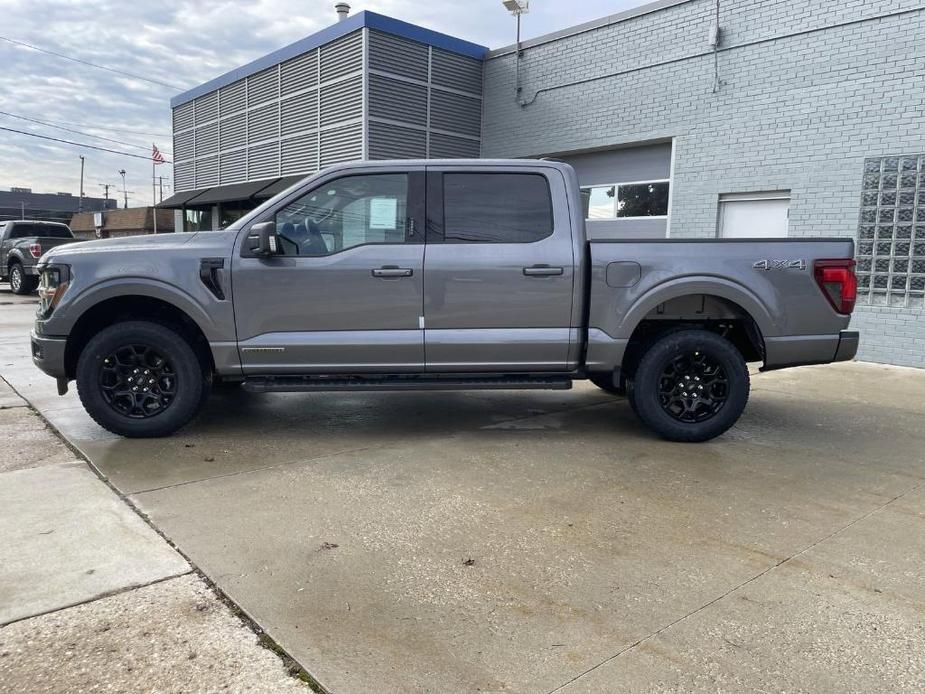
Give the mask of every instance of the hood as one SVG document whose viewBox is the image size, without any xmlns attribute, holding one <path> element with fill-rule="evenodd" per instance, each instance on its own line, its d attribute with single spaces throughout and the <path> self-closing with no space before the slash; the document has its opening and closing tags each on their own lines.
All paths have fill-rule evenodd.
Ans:
<svg viewBox="0 0 925 694">
<path fill-rule="evenodd" d="M 115 253 L 138 254 L 139 260 L 153 253 L 176 252 L 188 248 L 190 252 L 201 253 L 207 249 L 217 252 L 228 250 L 233 246 L 236 232 L 215 231 L 209 232 L 158 234 L 141 235 L 70 243 L 50 250 L 42 258 L 43 263 L 50 262 L 79 262 L 82 256 Z"/>
</svg>

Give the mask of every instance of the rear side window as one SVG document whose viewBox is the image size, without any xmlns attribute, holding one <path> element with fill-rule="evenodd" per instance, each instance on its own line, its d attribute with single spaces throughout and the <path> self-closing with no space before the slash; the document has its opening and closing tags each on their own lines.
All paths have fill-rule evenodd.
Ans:
<svg viewBox="0 0 925 694">
<path fill-rule="evenodd" d="M 537 174 L 495 173 L 445 173 L 443 177 L 445 241 L 449 243 L 530 243 L 549 237 L 553 232 L 553 217 L 549 186 L 545 177 Z"/>
</svg>

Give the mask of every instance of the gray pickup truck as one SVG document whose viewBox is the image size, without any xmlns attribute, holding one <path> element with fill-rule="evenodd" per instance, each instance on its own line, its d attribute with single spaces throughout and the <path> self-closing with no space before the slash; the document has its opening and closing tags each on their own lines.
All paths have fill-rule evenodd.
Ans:
<svg viewBox="0 0 925 694">
<path fill-rule="evenodd" d="M 166 436 L 193 419 L 214 384 L 236 383 L 253 392 L 443 389 L 568 389 L 577 379 L 588 379 L 607 392 L 626 394 L 636 415 L 657 434 L 674 441 L 703 441 L 720 435 L 737 421 L 749 396 L 748 362 L 763 362 L 764 370 L 848 360 L 857 353 L 858 333 L 846 331 L 856 296 L 852 239 L 588 241 L 584 205 L 575 171 L 568 165 L 549 161 L 451 160 L 354 163 L 330 168 L 291 187 L 223 231 L 137 237 L 81 243 L 52 250 L 41 261 L 40 305 L 32 339 L 33 362 L 57 380 L 62 394 L 74 378 L 84 407 L 101 426 L 127 437 Z"/>
<path fill-rule="evenodd" d="M 0 221 L 0 281 L 9 281 L 13 293 L 23 295 L 35 291 L 39 281 L 38 272 L 36 268 L 39 259 L 43 253 L 52 248 L 76 241 L 69 227 L 64 223 L 26 220 Z"/>
</svg>

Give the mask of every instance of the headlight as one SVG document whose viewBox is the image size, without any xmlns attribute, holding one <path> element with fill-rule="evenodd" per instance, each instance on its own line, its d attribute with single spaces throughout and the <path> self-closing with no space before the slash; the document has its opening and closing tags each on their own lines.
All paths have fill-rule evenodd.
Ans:
<svg viewBox="0 0 925 694">
<path fill-rule="evenodd" d="M 49 316 L 60 301 L 62 296 L 68 288 L 70 281 L 70 273 L 67 265 L 46 265 L 40 269 L 40 280 L 38 291 L 40 300 L 39 307 L 39 314 L 45 317 Z"/>
</svg>

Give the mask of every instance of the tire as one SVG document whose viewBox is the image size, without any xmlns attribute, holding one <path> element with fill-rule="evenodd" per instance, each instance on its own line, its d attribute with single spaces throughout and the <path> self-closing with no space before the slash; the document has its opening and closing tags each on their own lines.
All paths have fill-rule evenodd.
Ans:
<svg viewBox="0 0 925 694">
<path fill-rule="evenodd" d="M 629 389 L 631 405 L 642 422 L 664 439 L 679 442 L 703 442 L 721 435 L 737 422 L 749 398 L 750 378 L 744 358 L 735 346 L 723 337 L 705 330 L 686 329 L 664 335 L 653 342 L 640 361 Z"/>
<path fill-rule="evenodd" d="M 26 295 L 32 293 L 38 287 L 38 277 L 27 275 L 19 262 L 13 262 L 10 266 L 9 279 L 12 292 L 18 295 Z"/>
<path fill-rule="evenodd" d="M 619 386 L 614 384 L 612 373 L 596 373 L 588 375 L 588 380 L 596 386 L 609 394 L 622 396 L 626 394 L 626 383 L 625 379 L 621 377 Z"/>
<path fill-rule="evenodd" d="M 129 438 L 160 437 L 170 435 L 191 421 L 208 397 L 209 381 L 201 363 L 188 340 L 172 327 L 147 321 L 125 321 L 109 326 L 93 337 L 82 351 L 78 360 L 76 376 L 78 394 L 85 409 L 99 425 L 111 432 Z"/>
</svg>

